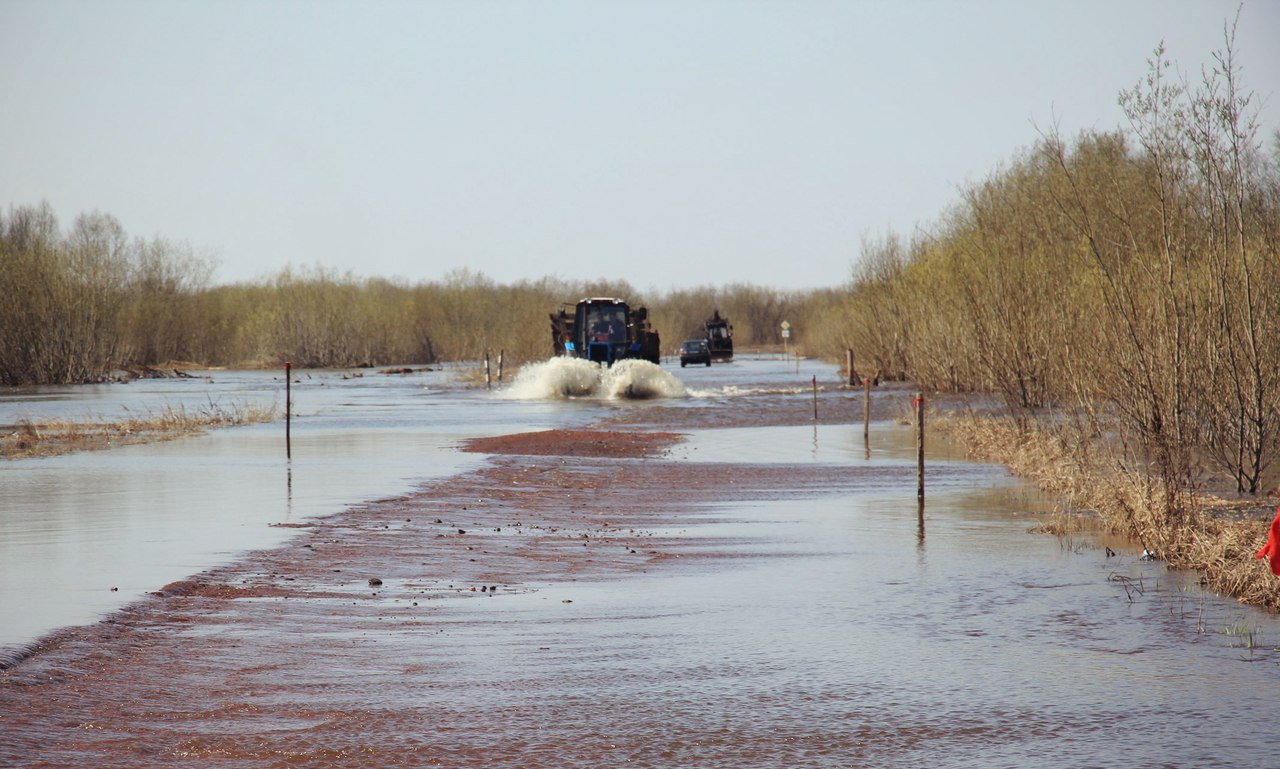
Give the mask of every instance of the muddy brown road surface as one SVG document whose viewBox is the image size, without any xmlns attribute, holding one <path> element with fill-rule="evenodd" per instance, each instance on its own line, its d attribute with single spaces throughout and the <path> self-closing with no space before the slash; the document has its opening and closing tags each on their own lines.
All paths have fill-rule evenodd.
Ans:
<svg viewBox="0 0 1280 769">
<path fill-rule="evenodd" d="M 0 765 L 21 767 L 278 766 L 599 766 L 617 764 L 617 744 L 561 728 L 592 702 L 540 702 L 541 684 L 524 661 L 499 650 L 477 660 L 475 649 L 458 641 L 477 631 L 467 602 L 512 600 L 554 586 L 594 583 L 730 556 L 735 543 L 688 535 L 690 509 L 709 505 L 828 488 L 830 472 L 725 464 L 713 480 L 695 464 L 663 459 L 664 451 L 682 439 L 676 428 L 708 423 L 686 409 L 647 409 L 645 427 L 540 432 L 473 441 L 467 449 L 492 455 L 482 468 L 300 525 L 289 543 L 175 583 L 91 626 L 70 628 L 40 640 L 0 671 Z M 479 712 L 467 704 L 476 687 L 512 686 L 512 709 Z M 631 755 L 647 755 L 645 745 L 631 745 Z M 649 765 L 672 765 L 655 752 Z M 572 598 L 555 600 L 570 612 Z"/>
</svg>

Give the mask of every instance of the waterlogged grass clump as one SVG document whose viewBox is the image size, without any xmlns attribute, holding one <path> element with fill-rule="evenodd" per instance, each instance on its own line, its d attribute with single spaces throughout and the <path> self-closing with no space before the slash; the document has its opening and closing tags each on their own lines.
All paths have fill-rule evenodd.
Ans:
<svg viewBox="0 0 1280 769">
<path fill-rule="evenodd" d="M 1147 474 L 1128 470 L 1115 460 L 1101 440 L 1069 431 L 1070 425 L 1047 426 L 973 414 L 933 419 L 933 425 L 956 439 L 971 458 L 1000 462 L 1049 493 L 1061 496 L 1078 514 L 1050 519 L 1039 530 L 1064 537 L 1076 531 L 1095 531 L 1121 536 L 1174 568 L 1200 571 L 1202 586 L 1252 605 L 1280 610 L 1280 591 L 1265 561 L 1255 558 L 1256 550 L 1266 541 L 1272 501 L 1237 500 L 1235 507 L 1261 507 L 1263 515 L 1231 516 L 1232 501 L 1208 494 L 1180 493 L 1171 505 L 1168 490 Z"/>
<path fill-rule="evenodd" d="M 52 456 L 85 450 L 96 450 L 137 443 L 171 439 L 199 433 L 207 429 L 269 421 L 275 417 L 278 406 L 247 403 L 226 404 L 211 402 L 206 406 L 195 408 L 166 406 L 161 410 L 115 420 L 87 417 L 81 420 L 24 420 L 4 430 L 0 437 L 0 457 L 12 459 L 31 457 Z"/>
</svg>

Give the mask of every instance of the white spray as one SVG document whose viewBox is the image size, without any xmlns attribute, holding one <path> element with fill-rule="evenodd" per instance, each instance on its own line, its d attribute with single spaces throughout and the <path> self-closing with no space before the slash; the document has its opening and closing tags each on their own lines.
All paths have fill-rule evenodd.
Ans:
<svg viewBox="0 0 1280 769">
<path fill-rule="evenodd" d="M 620 398 L 639 399 L 685 397 L 687 393 L 682 383 L 670 373 L 648 361 L 636 359 L 628 359 L 616 363 L 612 368 L 604 369 L 601 381 L 601 393 L 604 397 L 616 399 Z"/>
<path fill-rule="evenodd" d="M 506 392 L 505 396 L 520 399 L 559 399 L 581 397 L 617 399 L 677 398 L 687 396 L 685 388 L 676 377 L 650 362 L 636 359 L 621 360 L 611 368 L 582 359 L 567 357 L 558 357 L 523 366 Z"/>
</svg>

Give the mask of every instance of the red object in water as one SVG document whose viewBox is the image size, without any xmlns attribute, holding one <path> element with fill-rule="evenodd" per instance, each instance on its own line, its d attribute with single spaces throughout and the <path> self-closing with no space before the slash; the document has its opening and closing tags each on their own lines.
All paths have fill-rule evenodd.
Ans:
<svg viewBox="0 0 1280 769">
<path fill-rule="evenodd" d="M 1256 553 L 1256 558 L 1262 558 L 1266 557 L 1270 559 L 1270 568 L 1273 574 L 1280 576 L 1280 507 L 1278 507 L 1276 517 L 1271 524 L 1268 538 L 1266 544 Z"/>
</svg>

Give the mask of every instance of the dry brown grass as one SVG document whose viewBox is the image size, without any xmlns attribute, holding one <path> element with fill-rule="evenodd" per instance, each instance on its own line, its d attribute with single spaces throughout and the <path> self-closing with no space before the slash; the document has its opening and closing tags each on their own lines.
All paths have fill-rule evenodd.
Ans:
<svg viewBox="0 0 1280 769">
<path fill-rule="evenodd" d="M 1058 511 L 1040 520 L 1038 524 L 1029 530 L 1035 533 L 1048 534 L 1061 537 L 1088 532 L 1099 532 L 1100 526 L 1097 517 L 1079 512 L 1067 511 Z"/>
<path fill-rule="evenodd" d="M 1005 464 L 1011 471 L 1036 483 L 1041 489 L 1063 497 L 1071 507 L 1094 512 L 1097 528 L 1125 537 L 1160 556 L 1171 568 L 1197 570 L 1205 587 L 1249 604 L 1280 610 L 1280 591 L 1266 563 L 1253 556 L 1266 539 L 1269 520 L 1239 515 L 1239 505 L 1213 496 L 1190 495 L 1185 502 L 1186 512 L 1171 522 L 1163 489 L 1150 478 L 1105 461 L 1103 451 L 1037 424 L 977 415 L 932 417 L 931 425 L 960 443 L 971 457 Z M 1048 521 L 1040 530 L 1062 536 L 1088 527 L 1079 515 L 1065 514 Z"/>
<path fill-rule="evenodd" d="M 264 406 L 240 403 L 228 405 L 211 403 L 205 407 L 188 411 L 185 407 L 167 407 L 156 413 L 119 420 L 84 419 L 79 421 L 61 420 L 32 421 L 26 419 L 0 435 L 0 458 L 11 459 L 54 456 L 79 451 L 98 450 L 139 443 L 172 439 L 202 432 L 207 429 L 269 421 L 276 416 L 277 405 Z"/>
</svg>

